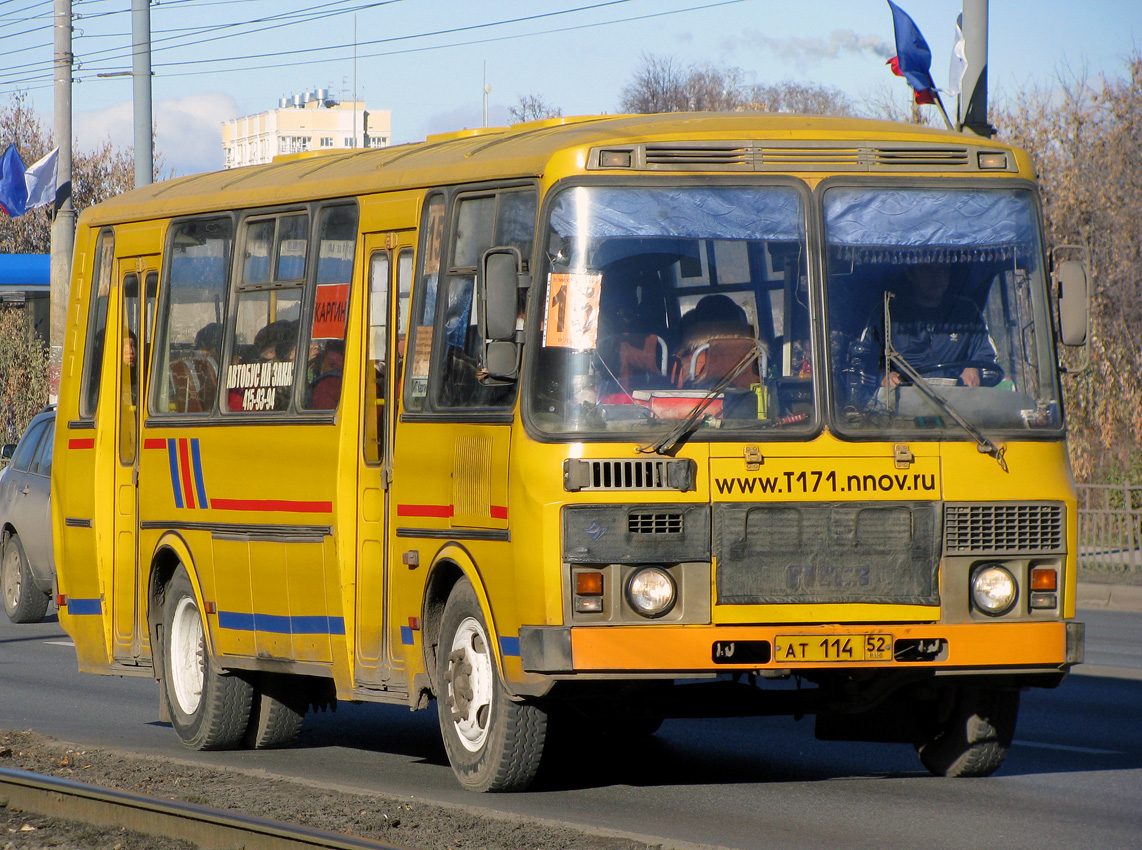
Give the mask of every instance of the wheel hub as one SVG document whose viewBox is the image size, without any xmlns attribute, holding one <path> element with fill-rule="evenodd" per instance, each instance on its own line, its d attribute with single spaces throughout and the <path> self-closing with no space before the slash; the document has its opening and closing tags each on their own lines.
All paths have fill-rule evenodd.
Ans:
<svg viewBox="0 0 1142 850">
<path fill-rule="evenodd" d="M 461 744 L 471 752 L 476 752 L 485 744 L 490 728 L 494 670 L 485 634 L 480 624 L 473 618 L 465 618 L 457 628 L 448 657 L 448 667 L 445 678 L 448 683 L 447 704 L 451 711 L 452 720 Z"/>
</svg>

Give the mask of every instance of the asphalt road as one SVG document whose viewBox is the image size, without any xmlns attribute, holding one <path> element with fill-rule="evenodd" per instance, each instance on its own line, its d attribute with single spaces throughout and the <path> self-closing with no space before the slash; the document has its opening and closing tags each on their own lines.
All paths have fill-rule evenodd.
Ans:
<svg viewBox="0 0 1142 850">
<path fill-rule="evenodd" d="M 1142 613 L 1086 609 L 1088 666 L 1057 689 L 1025 693 L 1015 745 L 999 774 L 983 781 L 930 778 L 908 745 L 824 743 L 814 739 L 811 721 L 771 718 L 667 722 L 655 737 L 619 750 L 585 742 L 570 756 L 548 769 L 534 792 L 515 795 L 472 795 L 457 788 L 439 742 L 434 710 L 412 713 L 398 707 L 342 704 L 335 713 L 310 715 L 297 747 L 282 751 L 194 753 L 182 749 L 171 730 L 157 721 L 157 687 L 151 680 L 79 675 L 68 639 L 54 622 L 21 627 L 0 622 L 0 728 L 32 730 L 86 746 L 115 747 L 190 761 L 230 765 L 393 794 L 587 825 L 661 839 L 667 847 L 695 844 L 734 848 L 1131 848 L 1142 847 L 1142 621 Z"/>
</svg>

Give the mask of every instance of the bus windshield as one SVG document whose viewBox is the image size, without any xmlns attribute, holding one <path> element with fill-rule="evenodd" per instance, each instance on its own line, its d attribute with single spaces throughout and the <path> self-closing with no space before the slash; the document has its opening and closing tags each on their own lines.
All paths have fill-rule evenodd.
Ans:
<svg viewBox="0 0 1142 850">
<path fill-rule="evenodd" d="M 937 438 L 966 438 L 958 416 L 982 431 L 1058 430 L 1061 421 L 1041 263 L 1037 219 L 1031 191 L 975 188 L 875 188 L 839 186 L 824 192 L 824 221 L 828 271 L 826 281 L 835 420 L 839 431 L 868 436 L 912 432 Z"/>
<path fill-rule="evenodd" d="M 693 439 L 716 438 L 720 433 L 782 429 L 802 433 L 814 427 L 804 203 L 802 193 L 788 185 L 710 185 L 677 187 L 574 186 L 558 193 L 549 208 L 546 242 L 547 258 L 538 349 L 529 398 L 531 419 L 540 429 L 555 433 L 632 433 L 663 436 L 691 416 Z"/>
</svg>

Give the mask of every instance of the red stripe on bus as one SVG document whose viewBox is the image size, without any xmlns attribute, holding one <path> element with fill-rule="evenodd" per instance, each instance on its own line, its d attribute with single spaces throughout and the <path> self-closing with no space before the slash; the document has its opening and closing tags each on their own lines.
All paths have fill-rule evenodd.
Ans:
<svg viewBox="0 0 1142 850">
<path fill-rule="evenodd" d="M 452 518 L 454 512 L 453 505 L 397 505 L 397 516 Z"/>
<path fill-rule="evenodd" d="M 332 513 L 332 502 L 281 500 L 211 499 L 210 507 L 214 509 L 252 511 L 275 511 L 301 513 Z"/>
<path fill-rule="evenodd" d="M 492 505 L 490 509 L 491 517 L 495 519 L 507 519 L 508 511 L 506 506 L 500 506 Z"/>
<path fill-rule="evenodd" d="M 144 440 L 144 449 L 158 449 L 167 450 L 167 440 L 162 438 L 148 438 Z"/>
<path fill-rule="evenodd" d="M 180 475 L 186 508 L 196 508 L 194 497 L 193 478 L 190 464 L 188 440 L 182 437 L 178 440 Z"/>
<path fill-rule="evenodd" d="M 93 449 L 95 444 L 95 438 L 69 438 L 68 447 L 70 449 Z"/>
</svg>

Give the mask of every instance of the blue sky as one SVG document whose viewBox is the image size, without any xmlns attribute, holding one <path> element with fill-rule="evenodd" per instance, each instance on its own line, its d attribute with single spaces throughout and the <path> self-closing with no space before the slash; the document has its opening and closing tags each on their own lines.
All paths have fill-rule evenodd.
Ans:
<svg viewBox="0 0 1142 850">
<path fill-rule="evenodd" d="M 507 123 L 509 108 L 525 95 L 538 95 L 567 115 L 618 111 L 622 91 L 648 54 L 672 58 L 682 66 L 705 62 L 741 68 L 752 82 L 769 83 L 787 80 L 832 86 L 860 101 L 890 91 L 906 103 L 908 87 L 883 66 L 894 52 L 891 14 L 884 0 L 697 0 L 393 0 L 164 0 L 151 6 L 151 26 L 155 42 L 153 96 L 158 146 L 168 168 L 182 174 L 221 167 L 221 121 L 275 107 L 279 97 L 324 87 L 347 100 L 355 93 L 371 109 L 391 109 L 394 143 L 417 141 L 427 134 L 481 125 L 484 82 L 489 86 L 489 123 Z M 1126 56 L 1142 46 L 1142 3 L 1137 0 L 995 0 L 991 3 L 989 75 L 991 92 L 1011 96 L 1030 86 L 1053 84 L 1061 76 L 1123 74 Z M 125 147 L 131 145 L 131 78 L 97 76 L 130 70 L 130 0 L 74 0 L 77 77 L 73 101 L 77 144 L 88 149 L 108 139 Z M 51 0 L 0 0 L 0 96 L 22 89 L 49 123 L 52 115 L 51 60 Z M 899 0 L 931 44 L 936 85 L 945 86 L 955 20 L 962 0 Z"/>
</svg>

